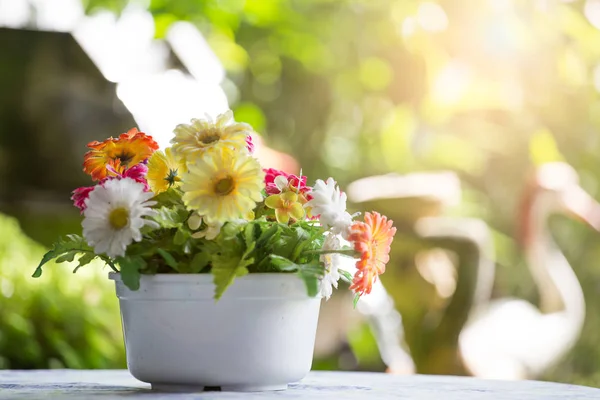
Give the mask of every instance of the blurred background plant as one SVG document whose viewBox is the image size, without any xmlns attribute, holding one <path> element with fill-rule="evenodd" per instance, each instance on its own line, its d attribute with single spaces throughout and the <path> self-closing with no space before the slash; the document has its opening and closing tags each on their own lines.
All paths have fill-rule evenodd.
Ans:
<svg viewBox="0 0 600 400">
<path fill-rule="evenodd" d="M 491 226 L 496 250 L 495 297 L 515 296 L 535 302 L 539 296 L 525 265 L 517 234 L 519 207 L 527 176 L 532 167 L 551 161 L 566 161 L 578 170 L 583 188 L 597 197 L 600 178 L 600 46 L 600 0 L 477 1 L 325 0 L 187 0 L 169 1 L 83 0 L 81 12 L 103 19 L 128 21 L 129 30 L 146 30 L 148 19 L 131 17 L 141 10 L 153 23 L 150 28 L 158 44 L 164 41 L 175 21 L 188 21 L 199 29 L 227 72 L 221 84 L 237 120 L 251 123 L 270 147 L 293 155 L 310 178 L 335 176 L 343 188 L 356 179 L 375 174 L 446 170 L 454 171 L 462 182 L 462 200 L 446 210 L 449 215 L 479 218 Z M 85 57 L 74 56 L 78 45 L 67 37 L 57 38 L 48 33 L 5 30 L 1 36 L 0 82 L 4 89 L 0 102 L 0 210 L 17 217 L 27 233 L 47 247 L 56 236 L 78 230 L 77 210 L 67 208 L 70 189 L 88 182 L 77 167 L 86 142 L 125 131 L 133 123 L 115 93 L 113 81 L 106 83 Z M 600 327 L 600 272 L 596 264 L 600 254 L 597 232 L 559 215 L 551 223 L 552 232 L 578 276 L 586 296 L 587 316 L 581 338 L 565 360 L 544 375 L 544 379 L 600 386 L 600 350 L 596 333 Z M 406 338 L 419 372 L 464 373 L 458 367 L 435 372 L 436 359 L 422 359 L 422 340 L 446 311 L 449 295 L 442 295 L 417 271 L 415 260 L 419 247 L 410 236 L 397 238 L 388 272 L 383 279 L 404 319 Z M 383 370 L 372 336 L 364 325 L 355 324 L 347 341 L 328 358 L 315 361 L 315 368 Z M 8 27 L 52 29 L 52 22 L 68 1 L 28 1 L 0 0 L 0 23 Z M 407 226 L 428 204 L 415 200 L 393 203 L 388 216 Z M 26 286 L 55 285 L 72 278 L 61 265 L 62 276 L 33 283 L 28 278 L 37 258 L 22 261 L 14 278 Z M 23 3 L 21 20 L 2 20 L 2 10 Z M 88 309 L 83 318 L 94 318 L 111 307 Z M 117 366 L 123 356 L 105 352 L 98 359 L 111 358 Z M 125 54 L 119 61 L 137 66 L 140 61 Z M 75 301 L 64 312 L 75 313 L 83 303 Z M 2 306 L 2 324 L 13 324 L 9 315 Z M 100 360 L 78 364 L 87 367 L 105 365 Z M 48 315 L 32 314 L 30 325 Z M 6 366 L 18 365 L 2 352 Z M 76 354 L 85 354 L 86 346 L 74 347 Z M 84 285 L 82 277 L 74 277 L 73 285 Z M 3 302 L 13 305 L 14 299 L 1 298 Z M 27 169 L 32 163 L 45 168 Z M 111 299 L 111 289 L 102 293 Z"/>
<path fill-rule="evenodd" d="M 33 241 L 23 233 L 16 219 L 0 214 L 0 368 L 20 369 L 43 368 L 125 368 L 125 363 L 117 301 L 111 294 L 112 288 L 98 263 L 77 276 L 71 275 L 61 266 L 51 265 L 43 279 L 31 281 L 29 268 L 39 262 L 45 250 L 41 245 Z"/>
</svg>

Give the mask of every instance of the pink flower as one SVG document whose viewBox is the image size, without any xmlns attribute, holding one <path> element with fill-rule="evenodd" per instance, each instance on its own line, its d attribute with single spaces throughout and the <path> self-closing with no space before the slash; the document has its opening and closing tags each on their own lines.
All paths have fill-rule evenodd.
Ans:
<svg viewBox="0 0 600 400">
<path fill-rule="evenodd" d="M 276 185 L 275 180 L 278 176 L 282 176 L 287 179 L 289 188 L 294 191 L 304 195 L 309 201 L 312 197 L 308 193 L 313 189 L 306 185 L 307 177 L 303 176 L 299 177 L 295 175 L 286 173 L 286 172 L 272 168 L 264 169 L 265 175 L 265 181 L 266 193 L 269 195 L 277 194 L 281 193 L 281 189 Z"/>
<path fill-rule="evenodd" d="M 108 176 L 100 181 L 98 185 L 102 185 L 106 182 L 113 179 L 131 178 L 137 182 L 144 184 L 146 192 L 150 191 L 146 178 L 148 168 L 145 163 L 140 163 L 130 168 L 126 169 L 121 173 L 117 172 L 112 166 L 108 165 L 106 167 L 109 172 L 112 176 Z M 92 186 L 90 187 L 82 187 L 75 189 L 72 193 L 71 199 L 76 207 L 79 208 L 82 214 L 86 208 L 85 202 L 89 196 L 89 193 L 97 186 Z"/>
<path fill-rule="evenodd" d="M 264 169 L 263 170 L 265 173 L 265 181 L 266 191 L 268 195 L 278 194 L 282 191 L 275 185 L 275 178 L 279 176 L 283 176 L 289 180 L 290 175 L 283 171 L 272 168 Z"/>
<path fill-rule="evenodd" d="M 115 179 L 130 178 L 140 183 L 144 184 L 146 192 L 150 191 L 146 178 L 148 170 L 146 163 L 139 163 L 130 168 L 124 170 L 122 174 L 112 168 L 111 166 L 107 165 L 107 170 L 114 176 L 109 176 L 101 181 L 100 184 L 102 184 L 108 180 Z"/>
<path fill-rule="evenodd" d="M 255 149 L 255 146 L 252 139 L 251 135 L 247 135 L 246 139 L 247 149 L 250 154 L 253 154 Z"/>
<path fill-rule="evenodd" d="M 74 190 L 71 199 L 76 207 L 80 209 L 82 215 L 84 211 L 86 207 L 85 202 L 89 196 L 89 194 L 96 186 L 92 186 L 90 187 L 81 187 Z"/>
</svg>

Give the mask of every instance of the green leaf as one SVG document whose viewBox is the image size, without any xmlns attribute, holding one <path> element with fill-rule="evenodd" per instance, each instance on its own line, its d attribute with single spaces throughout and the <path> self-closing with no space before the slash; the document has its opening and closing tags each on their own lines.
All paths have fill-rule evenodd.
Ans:
<svg viewBox="0 0 600 400">
<path fill-rule="evenodd" d="M 117 261 L 120 267 L 121 277 L 122 281 L 129 289 L 134 291 L 139 289 L 140 271 L 146 267 L 146 261 L 139 256 L 126 256 L 124 257 L 119 257 Z"/>
<path fill-rule="evenodd" d="M 76 273 L 78 269 L 90 263 L 97 256 L 93 253 L 89 252 L 84 254 L 78 259 L 78 264 L 73 271 L 73 273 Z"/>
<path fill-rule="evenodd" d="M 56 262 L 72 261 L 75 255 L 79 253 L 93 252 L 93 249 L 87 245 L 85 239 L 77 235 L 68 235 L 64 238 L 60 238 L 53 246 L 52 249 L 45 254 L 34 272 L 32 276 L 35 278 L 41 276 L 43 265 L 56 258 L 61 259 Z"/>
<path fill-rule="evenodd" d="M 305 274 L 301 271 L 299 271 L 299 275 L 303 280 L 307 289 L 307 292 L 308 296 L 313 297 L 317 295 L 319 291 L 319 279 L 313 275 L 309 275 Z"/>
<path fill-rule="evenodd" d="M 248 267 L 254 263 L 254 258 L 249 256 L 255 249 L 256 242 L 252 241 L 248 247 L 244 251 L 245 244 L 238 236 L 230 240 L 224 240 L 221 236 L 218 241 L 220 249 L 212 257 L 212 267 L 211 271 L 213 275 L 213 281 L 215 285 L 215 299 L 218 300 L 223 294 L 227 287 L 231 285 L 236 277 L 244 276 L 249 273 Z"/>
<path fill-rule="evenodd" d="M 187 219 L 188 212 L 184 209 L 180 207 L 168 207 L 164 206 L 157 209 L 157 214 L 152 218 L 163 228 L 177 228 L 182 226 L 184 221 Z"/>
<path fill-rule="evenodd" d="M 249 223 L 245 225 L 244 233 L 244 237 L 245 243 L 247 248 L 253 247 L 255 246 L 254 235 L 254 229 L 255 225 L 250 223 Z"/>
<path fill-rule="evenodd" d="M 353 301 L 353 306 L 355 309 L 360 298 L 360 294 L 358 293 L 356 293 Z"/>
<path fill-rule="evenodd" d="M 160 248 L 155 249 L 160 256 L 164 259 L 167 265 L 177 271 L 178 271 L 178 264 L 174 257 L 168 252 Z"/>
<path fill-rule="evenodd" d="M 305 283 L 307 290 L 307 294 L 311 297 L 316 296 L 319 292 L 319 282 L 324 274 L 324 270 L 322 266 L 318 262 L 298 265 L 299 268 L 298 273 Z"/>
<path fill-rule="evenodd" d="M 269 257 L 272 264 L 273 265 L 280 271 L 287 271 L 285 272 L 293 271 L 297 271 L 299 270 L 299 266 L 295 263 L 284 257 L 273 254 L 272 253 Z"/>
<path fill-rule="evenodd" d="M 343 280 L 348 283 L 352 283 L 353 279 L 353 276 L 349 272 L 342 269 L 338 269 L 338 273 L 339 272 L 342 279 Z"/>
<path fill-rule="evenodd" d="M 294 230 L 296 237 L 297 242 L 292 254 L 291 259 L 297 261 L 300 255 L 306 246 L 311 244 L 317 237 L 323 235 L 320 229 L 315 231 L 311 233 L 308 232 L 304 229 L 300 227 L 296 227 Z"/>
<path fill-rule="evenodd" d="M 180 246 L 184 244 L 190 237 L 191 236 L 189 232 L 188 231 L 181 228 L 178 228 L 176 232 L 173 239 L 173 243 L 176 245 Z"/>
<path fill-rule="evenodd" d="M 207 266 L 208 266 L 211 259 L 210 254 L 206 252 L 199 252 L 194 255 L 191 261 L 189 267 L 189 273 L 198 273 L 203 270 Z"/>
<path fill-rule="evenodd" d="M 158 202 L 158 204 L 166 206 L 183 206 L 183 202 L 182 199 L 181 194 L 178 190 L 173 188 L 169 188 L 168 190 L 159 194 L 154 196 L 153 200 Z"/>
<path fill-rule="evenodd" d="M 225 240 L 230 240 L 234 238 L 248 223 L 248 221 L 242 220 L 237 220 L 228 222 L 223 226 L 221 230 L 220 237 Z"/>
<path fill-rule="evenodd" d="M 57 263 L 68 262 L 72 262 L 77 254 L 79 254 L 81 251 L 77 249 L 73 250 L 71 250 L 67 252 L 56 258 L 55 262 Z"/>
<path fill-rule="evenodd" d="M 268 229 L 262 232 L 256 242 L 257 242 L 257 247 L 261 247 L 279 231 L 279 226 L 278 224 L 274 224 Z"/>
<path fill-rule="evenodd" d="M 56 257 L 56 252 L 53 250 L 51 250 L 44 254 L 40 263 L 34 272 L 32 276 L 32 277 L 36 278 L 41 276 L 42 272 L 42 266 L 51 260 Z"/>
<path fill-rule="evenodd" d="M 215 255 L 213 258 L 211 271 L 213 275 L 213 281 L 215 285 L 215 300 L 219 300 L 225 291 L 233 282 L 236 277 L 241 277 L 249 273 L 247 267 L 253 263 L 255 259 L 247 259 L 224 256 L 225 255 Z"/>
</svg>

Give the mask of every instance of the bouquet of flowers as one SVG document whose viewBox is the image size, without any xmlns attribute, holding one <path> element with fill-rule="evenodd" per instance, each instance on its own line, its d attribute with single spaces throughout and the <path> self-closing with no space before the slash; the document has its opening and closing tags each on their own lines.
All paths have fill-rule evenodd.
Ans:
<svg viewBox="0 0 600 400">
<path fill-rule="evenodd" d="M 83 235 L 68 235 L 55 243 L 42 259 L 33 276 L 40 277 L 44 264 L 51 260 L 58 263 L 77 259 L 74 272 L 98 257 L 117 273 L 130 290 L 138 290 L 141 274 L 181 273 L 185 274 L 208 273 L 213 275 L 215 299 L 219 299 L 236 278 L 251 273 L 297 273 L 305 282 L 308 295 L 329 298 L 341 279 L 347 281 L 357 300 L 370 292 L 374 281 L 384 272 L 395 230 L 391 221 L 376 212 L 366 212 L 362 221 L 346 212 L 346 197 L 333 178 L 317 180 L 313 187 L 308 186 L 306 176 L 289 174 L 272 168 L 263 169 L 253 154 L 252 129 L 248 124 L 234 122 L 232 112 L 228 111 L 215 119 L 192 119 L 190 124 L 180 124 L 175 128 L 171 147 L 160 150 L 152 137 L 134 128 L 116 138 L 91 142 L 84 158 L 83 169 L 96 184 L 74 190 L 72 199 L 83 215 Z M 341 256 L 356 259 L 355 275 L 341 268 Z"/>
</svg>

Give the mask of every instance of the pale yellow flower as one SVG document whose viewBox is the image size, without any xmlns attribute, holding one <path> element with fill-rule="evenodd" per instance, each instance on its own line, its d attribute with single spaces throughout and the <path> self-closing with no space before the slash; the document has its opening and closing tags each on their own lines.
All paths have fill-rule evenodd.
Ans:
<svg viewBox="0 0 600 400">
<path fill-rule="evenodd" d="M 205 238 L 208 240 L 214 240 L 219 234 L 224 224 L 223 222 L 214 221 L 204 218 L 205 228 L 192 234 L 192 238 L 198 239 L 199 238 Z"/>
<path fill-rule="evenodd" d="M 196 213 L 193 213 L 188 220 L 188 226 L 192 231 L 196 231 L 191 236 L 196 239 L 202 238 L 206 238 L 208 240 L 212 240 L 216 238 L 219 234 L 224 223 L 220 222 L 211 221 L 207 218 L 204 218 Z M 205 227 L 201 230 L 197 230 L 202 226 L 202 222 L 204 222 Z"/>
<path fill-rule="evenodd" d="M 190 162 L 194 163 L 210 152 L 226 147 L 238 151 L 245 149 L 247 145 L 246 140 L 247 136 L 253 133 L 253 129 L 247 124 L 243 123 L 236 123 L 233 118 L 233 114 L 231 110 L 228 111 L 218 116 L 214 122 L 208 115 L 206 119 L 192 119 L 190 125 L 184 124 L 179 125 L 174 129 L 175 136 L 171 141 L 173 149 L 185 162 Z"/>
<path fill-rule="evenodd" d="M 182 185 L 184 203 L 191 210 L 213 222 L 225 222 L 246 217 L 248 213 L 254 210 L 256 203 L 263 200 L 262 191 L 264 184 L 264 172 L 256 159 L 244 152 L 236 152 L 226 147 L 208 153 L 202 158 L 188 165 L 188 172 L 184 175 Z"/>
</svg>

